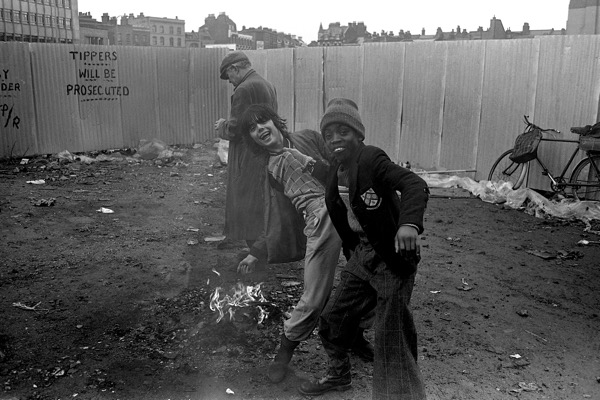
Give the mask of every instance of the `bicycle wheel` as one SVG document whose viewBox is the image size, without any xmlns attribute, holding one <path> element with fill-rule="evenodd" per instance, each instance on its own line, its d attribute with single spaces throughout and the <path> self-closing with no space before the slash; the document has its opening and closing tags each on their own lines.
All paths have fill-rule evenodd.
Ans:
<svg viewBox="0 0 600 400">
<path fill-rule="evenodd" d="M 499 181 L 510 182 L 515 190 L 519 188 L 524 183 L 528 168 L 529 163 L 516 163 L 510 160 L 509 156 L 513 153 L 512 149 L 505 152 L 496 160 L 491 169 L 488 178 L 489 181 Z"/>
<path fill-rule="evenodd" d="M 570 178 L 570 183 L 574 197 L 580 200 L 599 201 L 600 199 L 600 155 L 592 155 L 583 159 L 576 165 Z"/>
</svg>

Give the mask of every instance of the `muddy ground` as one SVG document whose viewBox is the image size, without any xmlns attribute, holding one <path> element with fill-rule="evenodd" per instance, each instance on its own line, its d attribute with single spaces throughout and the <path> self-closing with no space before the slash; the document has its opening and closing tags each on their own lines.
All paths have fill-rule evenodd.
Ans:
<svg viewBox="0 0 600 400">
<path fill-rule="evenodd" d="M 173 157 L 156 160 L 136 160 L 126 151 L 102 155 L 110 161 L 90 162 L 60 160 L 55 155 L 31 158 L 28 164 L 20 164 L 21 159 L 5 160 L 0 166 L 0 400 L 51 399 L 303 399 L 296 389 L 302 381 L 322 374 L 327 362 L 316 334 L 302 344 L 292 362 L 290 376 L 280 384 L 269 384 L 264 371 L 273 356 L 283 317 L 301 294 L 302 263 L 272 265 L 262 273 L 241 277 L 234 272 L 243 244 L 218 241 L 223 227 L 226 168 L 219 162 L 212 142 L 177 150 Z M 585 231 L 583 222 L 536 218 L 525 212 L 483 202 L 458 189 L 432 189 L 422 241 L 422 259 L 413 296 L 413 308 L 419 334 L 420 362 L 430 400 L 531 399 L 600 399 L 600 255 L 599 236 Z M 257 307 L 238 308 L 233 322 L 227 316 L 217 324 L 218 314 L 209 309 L 210 297 L 218 286 L 230 294 L 238 281 L 251 286 L 261 283 L 269 317 L 257 325 Z M 372 365 L 353 357 L 353 388 L 346 392 L 327 394 L 322 399 L 370 399 Z M 43 179 L 45 184 L 26 183 Z M 98 153 L 85 155 L 96 160 Z M 104 207 L 114 213 L 98 212 Z M 590 243 L 577 245 L 582 238 Z"/>
</svg>

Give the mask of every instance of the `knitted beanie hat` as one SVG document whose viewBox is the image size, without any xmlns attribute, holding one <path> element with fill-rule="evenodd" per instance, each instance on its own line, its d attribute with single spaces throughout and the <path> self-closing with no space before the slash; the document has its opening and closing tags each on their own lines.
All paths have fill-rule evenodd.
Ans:
<svg viewBox="0 0 600 400">
<path fill-rule="evenodd" d="M 365 136 L 365 128 L 361 120 L 356 103 L 351 100 L 343 98 L 334 98 L 329 103 L 322 118 L 320 125 L 321 134 L 322 134 L 327 126 L 333 123 L 338 123 L 346 125 L 354 129 L 360 137 L 364 140 Z"/>
</svg>

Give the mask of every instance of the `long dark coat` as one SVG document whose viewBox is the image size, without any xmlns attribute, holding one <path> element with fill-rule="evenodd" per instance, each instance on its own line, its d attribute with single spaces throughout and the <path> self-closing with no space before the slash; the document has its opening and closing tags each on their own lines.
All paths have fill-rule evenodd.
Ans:
<svg viewBox="0 0 600 400">
<path fill-rule="evenodd" d="M 244 135 L 240 131 L 239 120 L 247 107 L 253 104 L 267 104 L 277 112 L 277 96 L 275 87 L 251 69 L 243 79 L 234 89 L 231 99 L 231 110 L 229 119 L 222 127 L 221 137 L 229 140 L 228 163 L 228 175 L 226 193 L 225 222 L 224 235 L 233 240 L 256 240 L 261 234 L 263 227 L 265 200 L 265 169 L 269 158 L 264 153 L 251 151 Z"/>
</svg>

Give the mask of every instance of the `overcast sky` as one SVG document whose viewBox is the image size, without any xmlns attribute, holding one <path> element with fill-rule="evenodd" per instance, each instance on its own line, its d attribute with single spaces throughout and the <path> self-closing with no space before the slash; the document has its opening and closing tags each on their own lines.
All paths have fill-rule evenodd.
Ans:
<svg viewBox="0 0 600 400">
<path fill-rule="evenodd" d="M 393 31 L 396 35 L 400 29 L 419 35 L 424 27 L 427 34 L 434 34 L 438 26 L 448 32 L 458 26 L 472 32 L 480 26 L 487 30 L 493 17 L 500 19 L 507 30 L 522 31 L 523 23 L 528 22 L 531 29 L 559 29 L 566 28 L 569 0 L 384 0 L 376 1 L 360 0 L 335 1 L 323 0 L 260 0 L 256 1 L 228 0 L 219 1 L 193 0 L 79 0 L 79 12 L 90 12 L 95 19 L 100 20 L 103 13 L 107 12 L 111 16 L 117 16 L 143 13 L 147 16 L 185 19 L 185 31 L 197 31 L 208 15 L 224 12 L 232 19 L 238 29 L 261 26 L 301 37 L 307 44 L 316 39 L 320 23 L 326 29 L 331 22 L 338 22 L 345 26 L 350 22 L 364 22 L 369 32 Z"/>
</svg>

